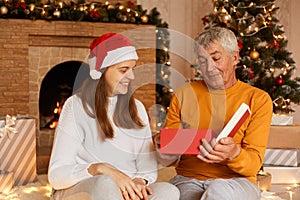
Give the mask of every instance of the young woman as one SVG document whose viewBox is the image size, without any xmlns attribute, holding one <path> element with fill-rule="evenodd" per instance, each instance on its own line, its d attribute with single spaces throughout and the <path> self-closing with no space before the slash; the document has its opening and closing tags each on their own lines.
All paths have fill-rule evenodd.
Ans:
<svg viewBox="0 0 300 200">
<path fill-rule="evenodd" d="M 121 34 L 109 33 L 95 39 L 91 44 L 89 58 L 90 76 L 83 84 L 79 90 L 65 102 L 57 128 L 50 163 L 48 177 L 53 188 L 52 199 L 63 199 L 122 200 L 157 199 L 170 200 L 179 199 L 179 190 L 169 183 L 155 183 L 157 176 L 157 164 L 152 147 L 152 136 L 146 110 L 141 102 L 133 98 L 129 83 L 134 79 L 134 70 L 138 57 L 135 49 L 127 38 Z"/>
</svg>

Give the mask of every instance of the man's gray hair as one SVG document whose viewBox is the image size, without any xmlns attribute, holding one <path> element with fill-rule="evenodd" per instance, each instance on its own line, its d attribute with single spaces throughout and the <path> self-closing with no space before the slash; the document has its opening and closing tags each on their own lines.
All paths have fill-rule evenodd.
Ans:
<svg viewBox="0 0 300 200">
<path fill-rule="evenodd" d="M 196 46 L 201 45 L 205 49 L 209 47 L 211 43 L 216 42 L 214 41 L 219 41 L 224 48 L 231 54 L 234 52 L 239 51 L 239 48 L 237 43 L 237 39 L 235 35 L 231 30 L 221 27 L 214 27 L 210 28 L 201 33 L 195 38 Z"/>
</svg>

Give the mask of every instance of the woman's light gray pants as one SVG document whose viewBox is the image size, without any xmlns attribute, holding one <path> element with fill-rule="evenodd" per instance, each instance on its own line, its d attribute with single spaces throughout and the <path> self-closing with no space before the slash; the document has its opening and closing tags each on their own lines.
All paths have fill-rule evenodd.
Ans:
<svg viewBox="0 0 300 200">
<path fill-rule="evenodd" d="M 124 200 L 119 189 L 114 181 L 110 176 L 106 175 L 99 175 L 82 181 L 79 183 L 67 189 L 53 191 L 51 199 L 54 200 Z M 153 190 L 153 194 L 148 196 L 149 200 L 179 200 L 179 190 L 173 185 L 169 183 L 165 182 L 158 182 L 148 186 Z"/>
</svg>

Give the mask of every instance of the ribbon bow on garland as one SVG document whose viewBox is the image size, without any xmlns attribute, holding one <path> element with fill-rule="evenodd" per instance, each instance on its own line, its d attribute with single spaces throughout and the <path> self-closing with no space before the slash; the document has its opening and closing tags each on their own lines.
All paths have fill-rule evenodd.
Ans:
<svg viewBox="0 0 300 200">
<path fill-rule="evenodd" d="M 10 135 L 17 133 L 17 130 L 12 126 L 15 126 L 15 123 L 16 117 L 11 117 L 10 115 L 6 115 L 6 119 L 4 125 L 5 126 L 0 127 L 0 139 L 6 135 L 10 138 Z"/>
</svg>

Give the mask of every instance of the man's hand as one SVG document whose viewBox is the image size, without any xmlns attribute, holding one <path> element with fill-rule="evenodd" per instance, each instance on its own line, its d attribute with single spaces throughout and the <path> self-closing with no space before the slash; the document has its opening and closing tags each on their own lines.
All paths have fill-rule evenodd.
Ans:
<svg viewBox="0 0 300 200">
<path fill-rule="evenodd" d="M 232 137 L 223 137 L 217 144 L 215 139 L 214 137 L 210 143 L 206 140 L 202 138 L 202 145 L 199 146 L 200 152 L 200 153 L 197 157 L 201 160 L 208 163 L 219 163 L 224 161 L 233 159 L 239 155 L 241 151 L 241 147 L 236 144 Z"/>
</svg>

